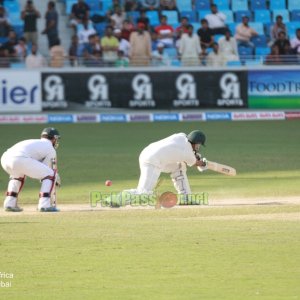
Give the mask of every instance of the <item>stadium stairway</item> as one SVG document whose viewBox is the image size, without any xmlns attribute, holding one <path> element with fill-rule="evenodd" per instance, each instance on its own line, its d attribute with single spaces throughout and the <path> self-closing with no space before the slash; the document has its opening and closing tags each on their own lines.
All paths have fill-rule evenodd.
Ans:
<svg viewBox="0 0 300 300">
<path fill-rule="evenodd" d="M 62 45 L 67 53 L 69 48 L 72 34 L 72 29 L 68 26 L 69 22 L 68 23 L 69 18 L 65 14 L 65 7 L 62 2 L 56 1 L 56 8 L 59 15 L 59 35 Z M 45 15 L 47 8 L 48 1 L 44 0 L 43 1 L 37 0 L 33 0 L 34 4 L 41 14 L 41 17 L 38 21 L 38 26 L 39 38 L 38 42 L 39 50 L 43 55 L 47 56 L 49 55 L 48 46 L 48 41 L 46 35 L 42 35 L 41 32 L 45 26 Z M 19 0 L 21 8 L 21 11 L 25 7 L 27 0 Z"/>
</svg>

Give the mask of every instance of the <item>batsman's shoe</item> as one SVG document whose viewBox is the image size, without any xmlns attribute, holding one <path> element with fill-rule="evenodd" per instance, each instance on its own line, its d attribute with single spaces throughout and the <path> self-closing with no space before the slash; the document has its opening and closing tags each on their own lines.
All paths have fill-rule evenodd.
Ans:
<svg viewBox="0 0 300 300">
<path fill-rule="evenodd" d="M 5 207 L 5 211 L 10 212 L 22 212 L 23 210 L 24 209 L 17 206 L 15 207 Z"/>
<path fill-rule="evenodd" d="M 44 208 L 40 208 L 39 211 L 42 212 L 59 212 L 60 211 L 57 207 L 51 206 L 52 207 Z"/>
</svg>

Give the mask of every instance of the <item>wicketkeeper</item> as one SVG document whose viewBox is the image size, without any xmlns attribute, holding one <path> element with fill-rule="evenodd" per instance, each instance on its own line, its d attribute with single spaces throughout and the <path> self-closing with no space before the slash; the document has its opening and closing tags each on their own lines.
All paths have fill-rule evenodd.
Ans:
<svg viewBox="0 0 300 300">
<path fill-rule="evenodd" d="M 206 168 L 206 159 L 201 157 L 199 153 L 200 145 L 205 145 L 206 138 L 204 133 L 198 130 L 194 130 L 187 135 L 184 133 L 180 133 L 174 134 L 166 138 L 150 144 L 142 151 L 139 157 L 140 172 L 140 178 L 136 192 L 139 194 L 150 194 L 153 192 L 161 173 L 169 173 L 173 182 L 175 188 L 178 194 L 182 194 L 186 195 L 191 194 L 191 190 L 186 172 L 187 167 L 198 166 L 204 171 Z"/>
<path fill-rule="evenodd" d="M 51 195 L 54 185 L 60 185 L 60 178 L 57 173 L 57 169 L 53 167 L 53 163 L 56 163 L 56 150 L 59 144 L 60 135 L 57 129 L 53 128 L 46 128 L 42 131 L 40 139 L 33 139 L 21 141 L 10 148 L 1 156 L 1 164 L 3 168 L 10 176 L 6 197 L 4 201 L 4 208 L 6 211 L 17 212 L 24 210 L 17 205 L 18 196 L 24 184 L 25 178 L 27 176 L 41 181 L 41 186 L 39 198 L 38 210 L 44 212 L 54 212 L 59 210 L 51 202 Z"/>
</svg>

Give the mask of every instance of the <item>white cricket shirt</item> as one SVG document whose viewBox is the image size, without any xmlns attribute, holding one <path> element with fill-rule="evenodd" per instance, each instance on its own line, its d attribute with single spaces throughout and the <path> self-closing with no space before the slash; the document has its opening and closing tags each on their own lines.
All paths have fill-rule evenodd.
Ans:
<svg viewBox="0 0 300 300">
<path fill-rule="evenodd" d="M 192 148 L 191 144 L 188 140 L 186 134 L 182 133 L 177 133 L 179 134 L 174 134 L 166 138 L 153 143 L 148 146 L 141 152 L 140 159 L 144 162 L 149 163 L 162 169 L 166 166 L 173 163 L 181 162 L 185 162 L 189 166 L 193 166 L 196 162 L 196 158 Z"/>
</svg>

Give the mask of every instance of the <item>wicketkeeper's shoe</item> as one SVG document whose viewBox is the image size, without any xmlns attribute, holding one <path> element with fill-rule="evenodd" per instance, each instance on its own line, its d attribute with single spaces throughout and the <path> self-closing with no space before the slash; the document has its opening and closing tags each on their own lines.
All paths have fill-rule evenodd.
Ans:
<svg viewBox="0 0 300 300">
<path fill-rule="evenodd" d="M 7 207 L 6 206 L 5 211 L 10 212 L 22 212 L 23 210 L 24 209 L 17 206 L 15 207 Z"/>
<path fill-rule="evenodd" d="M 59 212 L 60 211 L 57 207 L 51 206 L 52 207 L 44 208 L 39 209 L 40 212 Z"/>
</svg>

